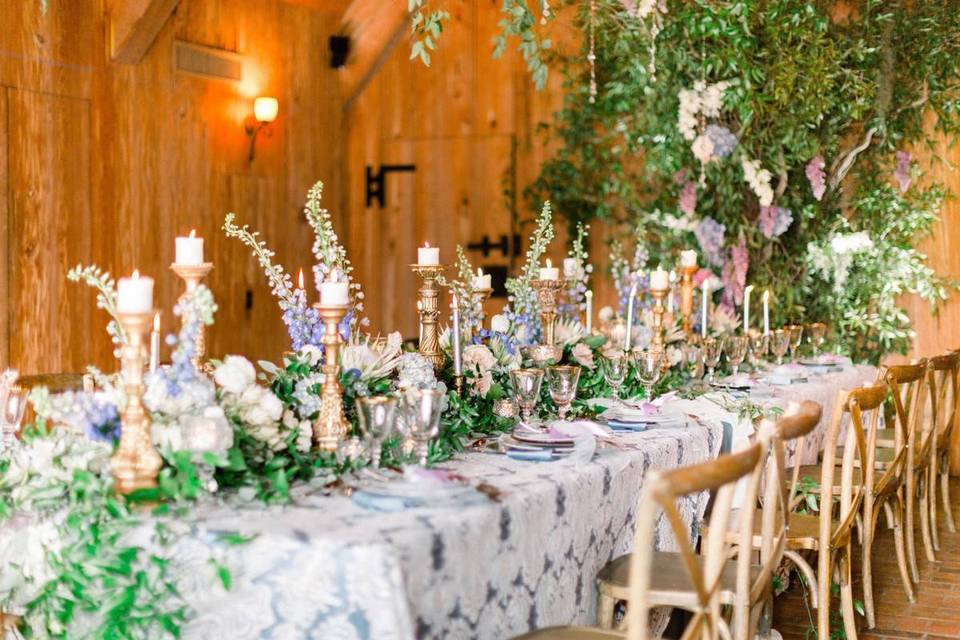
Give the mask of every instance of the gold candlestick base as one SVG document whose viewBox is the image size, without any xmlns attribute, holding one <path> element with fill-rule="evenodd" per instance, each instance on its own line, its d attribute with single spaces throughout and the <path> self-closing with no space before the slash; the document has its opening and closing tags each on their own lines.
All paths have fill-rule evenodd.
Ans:
<svg viewBox="0 0 960 640">
<path fill-rule="evenodd" d="M 122 351 L 122 374 L 127 402 L 121 418 L 121 433 L 119 445 L 111 460 L 116 492 L 127 494 L 139 489 L 155 487 L 162 460 L 153 445 L 150 419 L 142 403 L 144 391 L 143 376 L 145 344 L 145 338 L 151 327 L 154 311 L 146 313 L 120 313 L 119 319 L 129 341 Z"/>
<path fill-rule="evenodd" d="M 484 288 L 482 289 L 475 289 L 472 294 L 475 302 L 479 307 L 481 312 L 480 327 L 482 328 L 486 328 L 486 315 L 483 310 L 484 303 L 491 298 L 493 292 L 493 288 Z"/>
<path fill-rule="evenodd" d="M 325 332 L 321 341 L 324 347 L 324 362 L 322 369 L 324 380 L 321 392 L 321 406 L 320 411 L 313 425 L 313 440 L 316 449 L 335 453 L 340 442 L 344 440 L 349 430 L 349 425 L 343 409 L 343 393 L 340 381 L 339 349 L 342 343 L 338 325 L 348 312 L 348 305 L 328 305 L 314 304 L 325 326 Z"/>
<path fill-rule="evenodd" d="M 441 273 L 446 269 L 446 265 L 429 265 L 411 264 L 411 268 L 422 280 L 422 284 L 419 290 L 421 307 L 420 312 L 421 337 L 418 351 L 433 365 L 435 371 L 440 371 L 444 363 L 444 354 L 440 348 L 438 327 L 439 311 L 439 287 L 437 280 Z"/>
<path fill-rule="evenodd" d="M 689 337 L 692 331 L 692 319 L 694 304 L 694 295 L 693 278 L 699 268 L 696 265 L 681 267 L 682 271 L 681 290 L 681 311 L 683 331 Z"/>
<path fill-rule="evenodd" d="M 185 282 L 185 291 L 177 300 L 181 302 L 195 291 L 205 277 L 209 274 L 213 267 L 213 263 L 204 263 L 196 265 L 188 265 L 173 263 L 169 268 Z M 205 352 L 205 327 L 201 321 L 196 338 L 195 349 L 195 355 L 191 360 L 197 372 L 203 373 L 202 365 Z M 180 322 L 185 323 L 187 318 L 182 318 Z"/>
<path fill-rule="evenodd" d="M 550 280 L 534 279 L 531 284 L 537 294 L 543 330 L 543 343 L 549 346 L 553 346 L 555 341 L 555 331 L 557 316 L 557 295 L 565 286 L 565 282 L 561 280 Z"/>
</svg>

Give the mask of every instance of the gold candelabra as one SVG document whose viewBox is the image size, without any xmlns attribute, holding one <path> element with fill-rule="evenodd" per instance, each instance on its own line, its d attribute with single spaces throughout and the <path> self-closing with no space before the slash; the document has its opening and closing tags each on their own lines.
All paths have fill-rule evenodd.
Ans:
<svg viewBox="0 0 960 640">
<path fill-rule="evenodd" d="M 653 327 L 651 345 L 651 349 L 660 353 L 662 360 L 662 365 L 665 369 L 669 368 L 669 362 L 665 355 L 665 340 L 664 317 L 665 312 L 664 301 L 669 292 L 669 289 L 651 289 L 650 291 L 654 300 L 653 313 Z"/>
<path fill-rule="evenodd" d="M 142 401 L 144 391 L 143 374 L 145 354 L 145 337 L 150 329 L 154 312 L 144 313 L 120 313 L 119 320 L 127 337 L 127 343 L 122 349 L 121 368 L 126 398 L 126 406 L 121 417 L 121 433 L 119 445 L 111 460 L 116 492 L 126 494 L 136 490 L 155 487 L 162 461 L 152 442 L 151 423 Z"/>
<path fill-rule="evenodd" d="M 552 280 L 534 279 L 531 284 L 537 294 L 543 331 L 543 343 L 548 346 L 553 346 L 555 342 L 555 332 L 557 316 L 557 295 L 565 287 L 564 280 Z"/>
<path fill-rule="evenodd" d="M 692 331 L 692 320 L 694 305 L 694 293 L 693 278 L 699 268 L 695 265 L 687 265 L 681 267 L 682 271 L 681 290 L 681 305 L 682 325 L 684 333 L 689 336 Z"/>
<path fill-rule="evenodd" d="M 480 325 L 482 329 L 484 327 L 486 319 L 483 309 L 484 304 L 492 295 L 494 289 L 487 287 L 489 288 L 475 289 L 473 290 L 472 295 L 475 304 L 479 307 L 481 315 Z"/>
<path fill-rule="evenodd" d="M 172 263 L 170 269 L 185 282 L 185 290 L 178 300 L 181 302 L 193 293 L 213 268 L 213 263 L 205 263 L 194 265 Z M 191 360 L 197 372 L 202 372 L 203 360 L 205 353 L 205 328 L 203 323 L 199 321 L 197 331 L 194 356 Z M 185 323 L 188 319 L 184 317 L 181 321 Z"/>
<path fill-rule="evenodd" d="M 324 362 L 322 368 L 324 375 L 324 381 L 321 392 L 321 405 L 319 413 L 313 425 L 313 439 L 315 448 L 326 451 L 335 452 L 349 430 L 349 426 L 343 408 L 342 388 L 340 384 L 340 375 L 339 352 L 342 341 L 338 327 L 348 310 L 348 305 L 330 305 L 314 304 L 325 326 L 325 332 L 321 340 L 324 347 Z"/>
<path fill-rule="evenodd" d="M 419 352 L 432 363 L 436 372 L 442 368 L 444 361 L 444 356 L 440 348 L 438 328 L 439 308 L 439 288 L 437 280 L 439 276 L 445 269 L 445 265 L 426 265 L 414 264 L 410 267 L 422 280 L 422 284 L 419 290 L 420 298 L 420 308 L 419 312 L 420 324 L 420 336 Z"/>
</svg>

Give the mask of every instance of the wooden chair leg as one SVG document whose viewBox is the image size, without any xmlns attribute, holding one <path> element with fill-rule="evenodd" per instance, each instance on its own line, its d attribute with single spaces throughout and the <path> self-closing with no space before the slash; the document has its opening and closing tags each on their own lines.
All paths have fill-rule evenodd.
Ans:
<svg viewBox="0 0 960 640">
<path fill-rule="evenodd" d="M 897 561 L 902 583 L 909 602 L 915 602 L 915 598 L 907 564 L 905 549 L 905 535 L 903 519 L 903 508 L 902 495 L 898 494 L 895 501 L 893 510 L 894 532 Z"/>
<path fill-rule="evenodd" d="M 940 551 L 940 545 L 938 527 L 937 480 L 938 470 L 935 460 L 928 471 L 928 506 L 930 514 L 930 531 L 933 550 L 936 552 Z"/>
<path fill-rule="evenodd" d="M 817 577 L 819 590 L 818 597 L 817 622 L 818 638 L 830 639 L 830 612 L 831 608 L 832 564 L 830 549 L 820 549 L 818 556 L 818 573 Z"/>
<path fill-rule="evenodd" d="M 614 624 L 616 600 L 612 597 L 599 592 L 597 600 L 597 622 L 599 627 L 603 629 L 614 629 Z"/>
<path fill-rule="evenodd" d="M 947 461 L 941 464 L 940 474 L 941 488 L 940 494 L 942 499 L 945 519 L 946 524 L 949 532 L 956 533 L 956 527 L 952 512 L 950 491 L 949 486 L 949 462 Z"/>
<path fill-rule="evenodd" d="M 916 556 L 914 513 L 914 504 L 916 497 L 916 492 L 913 486 L 912 474 L 908 474 L 906 490 L 901 489 L 902 494 L 902 499 L 905 505 L 906 516 L 905 529 L 907 555 L 912 580 L 915 584 L 919 582 L 919 575 Z"/>
<path fill-rule="evenodd" d="M 876 627 L 873 592 L 872 573 L 872 546 L 878 514 L 874 514 L 874 506 L 872 496 L 868 495 L 864 504 L 861 558 L 864 604 L 868 629 Z"/>
<path fill-rule="evenodd" d="M 936 557 L 933 548 L 930 527 L 930 511 L 929 507 L 930 493 L 929 489 L 930 485 L 930 471 L 929 467 L 924 472 L 924 478 L 922 484 L 922 491 L 919 499 L 921 532 L 922 540 L 926 557 L 929 562 L 936 562 Z"/>
<path fill-rule="evenodd" d="M 852 546 L 848 543 L 844 550 L 840 551 L 840 584 L 841 606 L 844 628 L 846 636 L 846 640 L 857 640 L 856 622 L 853 598 L 852 573 Z"/>
</svg>

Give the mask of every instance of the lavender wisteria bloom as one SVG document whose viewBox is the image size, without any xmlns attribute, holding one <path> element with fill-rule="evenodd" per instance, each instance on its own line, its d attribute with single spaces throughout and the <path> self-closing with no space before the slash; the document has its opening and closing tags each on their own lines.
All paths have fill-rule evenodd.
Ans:
<svg viewBox="0 0 960 640">
<path fill-rule="evenodd" d="M 725 262 L 723 251 L 724 238 L 726 229 L 724 225 L 709 217 L 705 217 L 697 226 L 694 232 L 700 246 L 710 264 L 716 267 L 722 267 Z"/>
<path fill-rule="evenodd" d="M 817 155 L 809 161 L 805 169 L 805 173 L 811 186 L 812 193 L 817 201 L 821 201 L 826 190 L 825 174 L 824 169 L 826 165 L 825 161 L 822 155 Z"/>
<path fill-rule="evenodd" d="M 684 185 L 679 198 L 679 207 L 682 212 L 689 216 L 693 216 L 696 210 L 697 198 L 696 182 L 692 181 L 688 181 Z"/>
<path fill-rule="evenodd" d="M 749 265 L 749 251 L 747 247 L 745 238 L 741 236 L 737 245 L 732 246 L 730 251 L 731 259 L 724 267 L 722 277 L 724 284 L 724 289 L 721 301 L 732 307 L 742 304 Z"/>
<path fill-rule="evenodd" d="M 793 221 L 792 211 L 784 207 L 774 206 L 760 208 L 759 227 L 764 236 L 771 239 L 782 235 L 789 227 Z"/>
<path fill-rule="evenodd" d="M 705 134 L 713 144 L 712 155 L 713 159 L 725 159 L 729 157 L 738 144 L 738 137 L 726 127 L 721 125 L 711 124 L 705 128 Z"/>
</svg>

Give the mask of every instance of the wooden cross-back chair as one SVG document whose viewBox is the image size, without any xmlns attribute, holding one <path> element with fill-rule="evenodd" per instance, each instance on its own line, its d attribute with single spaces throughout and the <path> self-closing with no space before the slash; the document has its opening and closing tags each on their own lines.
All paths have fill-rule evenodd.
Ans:
<svg viewBox="0 0 960 640">
<path fill-rule="evenodd" d="M 629 603 L 625 633 L 606 629 L 578 627 L 559 627 L 535 631 L 521 636 L 516 640 L 600 640 L 610 638 L 633 640 L 648 640 L 651 636 L 648 626 L 650 608 L 656 606 L 651 600 L 652 574 L 655 570 L 655 532 L 661 510 L 678 542 L 678 568 L 685 574 L 694 593 L 693 616 L 682 636 L 683 640 L 699 640 L 732 639 L 730 629 L 722 617 L 719 589 L 730 552 L 730 546 L 726 541 L 724 525 L 729 517 L 737 484 L 743 478 L 750 477 L 747 490 L 756 492 L 762 467 L 760 463 L 765 446 L 757 443 L 738 453 L 722 456 L 712 461 L 668 471 L 652 471 L 647 474 L 638 505 L 637 526 L 629 568 Z M 677 509 L 676 503 L 681 498 L 704 492 L 717 492 L 710 518 L 711 532 L 701 543 L 702 556 L 695 553 L 690 528 Z"/>
<path fill-rule="evenodd" d="M 938 481 L 946 526 L 951 533 L 956 531 L 952 512 L 949 486 L 950 464 L 950 445 L 955 425 L 958 406 L 957 395 L 960 390 L 958 378 L 958 369 L 960 369 L 960 352 L 952 352 L 930 358 L 937 394 L 936 406 L 937 414 L 936 421 L 937 435 L 932 446 L 929 485 L 929 503 L 931 536 L 934 550 L 939 551 L 939 540 L 937 492 Z"/>
<path fill-rule="evenodd" d="M 866 432 L 877 430 L 888 387 L 883 382 L 840 393 L 824 439 L 822 464 L 794 467 L 790 499 L 792 508 L 807 503 L 803 494 L 807 490 L 818 494 L 830 486 L 830 500 L 820 496 L 819 512 L 815 514 L 795 513 L 791 515 L 785 554 L 805 576 L 811 588 L 811 602 L 817 610 L 817 632 L 819 638 L 830 638 L 830 598 L 832 582 L 836 576 L 840 585 L 841 607 L 844 629 L 848 640 L 856 640 L 852 580 L 852 536 L 866 492 L 865 474 L 861 470 L 868 458 Z M 817 567 L 815 571 L 799 551 L 813 551 L 817 553 Z M 820 483 L 811 489 L 800 487 L 800 477 L 818 479 Z M 865 414 L 868 425 L 864 428 Z"/>
</svg>

